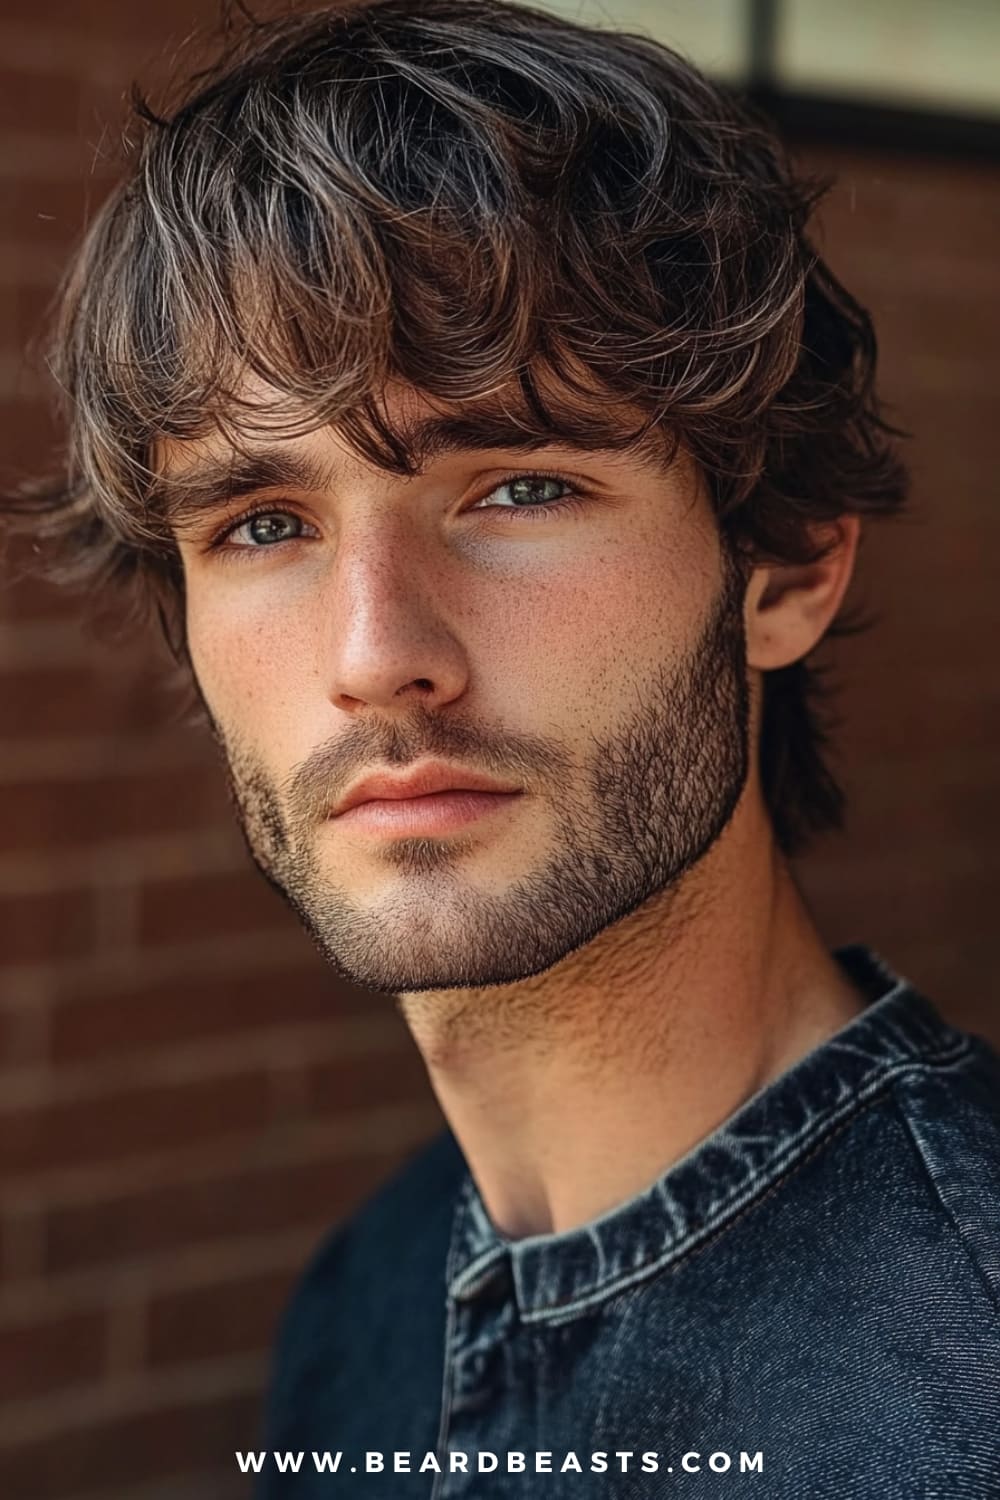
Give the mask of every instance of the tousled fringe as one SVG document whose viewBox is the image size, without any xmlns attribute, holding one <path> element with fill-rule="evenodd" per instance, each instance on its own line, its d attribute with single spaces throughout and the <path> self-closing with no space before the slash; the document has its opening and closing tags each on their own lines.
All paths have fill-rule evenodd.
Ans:
<svg viewBox="0 0 1000 1500">
<path fill-rule="evenodd" d="M 10 529 L 29 532 L 49 574 L 99 600 L 123 601 L 128 622 L 155 619 L 182 673 L 190 669 L 183 629 L 183 575 L 172 530 L 156 498 L 155 444 L 220 431 L 237 447 L 254 433 L 255 410 L 242 394 L 248 373 L 274 389 L 289 434 L 334 422 L 364 458 L 404 474 L 419 460 L 383 405 L 387 383 L 401 380 L 447 411 L 470 403 L 536 434 L 586 446 L 626 446 L 655 434 L 690 451 L 705 476 L 727 543 L 751 559 L 804 562 L 822 555 L 824 525 L 845 512 L 886 517 L 905 505 L 907 478 L 875 390 L 876 342 L 870 317 L 818 256 L 805 227 L 828 184 L 797 174 L 764 122 L 669 50 L 642 38 L 589 29 L 500 0 L 387 0 L 263 22 L 232 5 L 224 54 L 162 111 L 137 96 L 126 174 L 94 221 L 63 285 L 49 358 L 64 404 L 68 446 L 58 475 L 7 497 Z M 762 782 L 780 848 L 791 854 L 843 819 L 843 797 L 825 758 L 829 731 L 822 674 L 806 660 L 764 675 Z M 841 619 L 832 635 L 861 628 Z"/>
</svg>

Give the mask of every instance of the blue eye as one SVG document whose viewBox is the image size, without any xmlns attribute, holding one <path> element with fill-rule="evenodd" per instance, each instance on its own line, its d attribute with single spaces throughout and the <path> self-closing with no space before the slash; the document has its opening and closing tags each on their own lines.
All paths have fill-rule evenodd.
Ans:
<svg viewBox="0 0 1000 1500">
<path fill-rule="evenodd" d="M 468 510 L 483 516 L 492 513 L 512 522 L 524 519 L 549 519 L 587 504 L 571 482 L 554 475 L 524 473 L 512 475 L 499 484 Z M 248 558 L 252 554 L 316 536 L 316 531 L 295 512 L 262 504 L 228 523 L 210 542 L 209 549 L 221 559 Z"/>
<path fill-rule="evenodd" d="M 278 508 L 261 505 L 228 523 L 213 539 L 208 549 L 223 558 L 276 548 L 284 543 L 307 538 L 310 533 L 303 529 L 307 524 L 294 512 Z"/>
<path fill-rule="evenodd" d="M 524 474 L 505 481 L 499 485 L 472 509 L 487 508 L 486 503 L 498 496 L 507 496 L 498 508 L 519 507 L 530 508 L 543 507 L 564 498 L 571 488 L 565 481 L 549 476 L 538 474 Z"/>
<path fill-rule="evenodd" d="M 227 534 L 227 540 L 231 540 L 239 531 L 245 531 L 252 540 L 251 545 L 264 546 L 291 539 L 300 533 L 288 528 L 294 525 L 301 525 L 300 519 L 291 513 L 283 511 L 259 511 L 238 522 Z"/>
<path fill-rule="evenodd" d="M 579 492 L 574 482 L 554 474 L 534 473 L 511 474 L 468 510 L 482 519 L 502 518 L 506 522 L 517 524 L 529 520 L 551 521 L 586 506 L 587 500 Z"/>
</svg>

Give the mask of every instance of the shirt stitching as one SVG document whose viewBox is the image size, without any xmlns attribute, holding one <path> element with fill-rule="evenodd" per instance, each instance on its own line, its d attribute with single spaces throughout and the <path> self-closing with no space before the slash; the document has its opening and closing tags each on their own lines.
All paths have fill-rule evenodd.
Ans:
<svg viewBox="0 0 1000 1500">
<path fill-rule="evenodd" d="M 952 1208 L 945 1198 L 940 1185 L 934 1174 L 920 1138 L 898 1096 L 893 1095 L 893 1103 L 923 1171 L 930 1185 L 932 1193 L 955 1232 L 966 1257 L 983 1285 L 994 1311 L 1000 1313 L 1000 1300 L 984 1269 L 980 1264 L 967 1237 Z"/>
<path fill-rule="evenodd" d="M 686 1238 L 638 1267 L 632 1267 L 618 1278 L 563 1303 L 549 1303 L 544 1307 L 523 1309 L 521 1315 L 524 1322 L 547 1322 L 555 1325 L 586 1312 L 670 1264 L 693 1253 L 766 1194 L 777 1187 L 821 1149 L 856 1116 L 886 1094 L 897 1079 L 909 1073 L 925 1070 L 930 1059 L 940 1068 L 951 1067 L 962 1061 L 970 1049 L 970 1041 L 964 1036 L 947 1050 L 915 1060 L 892 1064 L 872 1077 L 866 1087 L 857 1092 L 837 1110 L 809 1121 L 799 1133 L 789 1139 L 773 1165 L 775 1169 L 764 1179 L 742 1184 L 728 1197 L 720 1202 L 708 1219 L 698 1224 Z"/>
<path fill-rule="evenodd" d="M 441 1468 L 435 1472 L 431 1490 L 430 1500 L 440 1500 L 447 1475 L 445 1457 L 452 1414 L 452 1352 L 455 1339 L 458 1311 L 456 1303 L 450 1295 L 446 1295 L 446 1322 L 444 1334 L 441 1409 L 437 1446 L 437 1451 L 441 1458 Z M 458 1209 L 454 1216 L 445 1269 L 445 1288 L 449 1288 L 453 1279 L 460 1246 L 464 1205 L 467 1189 L 467 1182 L 462 1184 L 458 1198 Z"/>
</svg>

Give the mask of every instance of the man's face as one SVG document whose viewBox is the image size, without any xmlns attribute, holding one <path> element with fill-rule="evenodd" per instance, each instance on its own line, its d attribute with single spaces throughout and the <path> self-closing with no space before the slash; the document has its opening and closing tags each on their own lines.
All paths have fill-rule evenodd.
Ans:
<svg viewBox="0 0 1000 1500">
<path fill-rule="evenodd" d="M 253 859 L 294 908 L 327 958 L 355 983 L 393 993 L 511 983 L 542 972 L 658 893 L 670 890 L 716 841 L 741 795 L 749 768 L 749 704 L 740 580 L 723 551 L 709 501 L 690 464 L 554 446 L 529 452 L 499 447 L 438 452 L 416 477 L 401 478 L 359 458 L 329 428 L 305 436 L 250 443 L 251 473 L 216 441 L 170 446 L 162 466 L 168 477 L 221 468 L 221 496 L 178 533 L 186 580 L 188 645 L 203 701 L 227 761 L 235 804 Z M 400 774 L 433 758 L 518 789 L 471 817 L 420 829 L 332 813 L 350 786 L 373 772 Z M 263 513 L 229 533 L 227 550 L 211 542 L 258 505 Z"/>
</svg>

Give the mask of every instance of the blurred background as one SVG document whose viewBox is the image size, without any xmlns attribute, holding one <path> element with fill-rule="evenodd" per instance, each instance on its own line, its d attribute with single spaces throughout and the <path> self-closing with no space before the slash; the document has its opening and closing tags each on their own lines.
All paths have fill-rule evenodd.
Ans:
<svg viewBox="0 0 1000 1500">
<path fill-rule="evenodd" d="M 80 629 L 80 601 L 23 575 L 24 550 L 8 555 L 0 597 L 0 1175 L 0 1493 L 9 1500 L 222 1500 L 245 1492 L 231 1454 L 254 1444 L 267 1349 L 290 1281 L 323 1231 L 354 1206 L 442 1123 L 417 1054 L 390 1001 L 347 988 L 331 976 L 287 910 L 249 866 L 207 738 L 178 724 L 163 686 L 164 654 L 153 638 L 108 645 Z M 997 483 L 994 445 L 1000 422 L 1000 10 L 992 0 L 845 0 L 576 2 L 558 7 L 597 23 L 645 30 L 684 49 L 712 73 L 762 100 L 806 165 L 839 178 L 821 213 L 820 242 L 835 271 L 874 313 L 882 348 L 882 388 L 904 428 L 916 487 L 911 519 L 869 531 L 852 597 L 876 618 L 871 631 L 838 644 L 831 658 L 841 688 L 840 766 L 850 801 L 849 827 L 798 867 L 828 942 L 867 941 L 930 995 L 948 1018 L 1000 1041 L 995 933 L 998 865 Z M 127 86 L 167 75 L 190 32 L 216 20 L 214 0 L 0 0 L 0 466 L 5 484 L 45 468 L 55 442 L 42 367 L 28 351 L 72 246 L 119 166 Z"/>
</svg>

